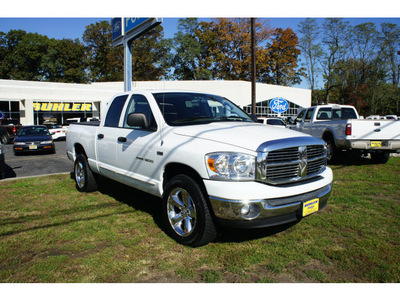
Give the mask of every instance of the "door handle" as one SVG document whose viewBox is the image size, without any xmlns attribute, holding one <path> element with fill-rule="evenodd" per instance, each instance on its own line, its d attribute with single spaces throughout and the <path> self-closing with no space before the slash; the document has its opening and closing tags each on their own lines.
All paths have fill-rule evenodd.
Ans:
<svg viewBox="0 0 400 300">
<path fill-rule="evenodd" d="M 96 136 L 100 139 L 103 139 L 104 138 L 104 134 L 98 134 L 98 136 Z"/>
<path fill-rule="evenodd" d="M 118 142 L 124 143 L 128 140 L 127 139 L 126 137 L 118 137 Z"/>
</svg>

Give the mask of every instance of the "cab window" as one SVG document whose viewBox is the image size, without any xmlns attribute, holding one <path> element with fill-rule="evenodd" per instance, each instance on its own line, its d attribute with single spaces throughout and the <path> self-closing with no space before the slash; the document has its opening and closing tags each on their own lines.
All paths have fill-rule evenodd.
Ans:
<svg viewBox="0 0 400 300">
<path fill-rule="evenodd" d="M 317 115 L 317 120 L 328 120 L 332 118 L 332 108 L 320 108 Z"/>
<path fill-rule="evenodd" d="M 104 125 L 106 127 L 118 127 L 119 121 L 121 114 L 123 108 L 128 95 L 122 95 L 117 97 L 112 101 L 112 102 L 107 114 Z"/>
<path fill-rule="evenodd" d="M 127 124 L 128 115 L 132 113 L 142 113 L 146 116 L 148 121 L 150 125 L 149 129 L 153 130 L 157 128 L 157 126 L 153 115 L 149 104 L 146 97 L 142 95 L 132 95 L 125 114 L 125 117 L 123 127 L 125 128 L 140 129 L 142 128 L 132 127 Z"/>
<path fill-rule="evenodd" d="M 307 110 L 302 110 L 297 116 L 295 120 L 295 122 L 302 122 L 302 120 L 306 111 Z"/>
<path fill-rule="evenodd" d="M 307 110 L 306 117 L 305 115 L 305 120 L 303 121 L 307 122 L 310 122 L 312 116 L 314 111 L 314 108 Z"/>
</svg>

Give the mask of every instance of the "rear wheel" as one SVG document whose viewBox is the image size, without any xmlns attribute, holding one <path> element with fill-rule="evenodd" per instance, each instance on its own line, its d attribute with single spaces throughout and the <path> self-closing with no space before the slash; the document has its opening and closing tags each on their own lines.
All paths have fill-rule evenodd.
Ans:
<svg viewBox="0 0 400 300">
<path fill-rule="evenodd" d="M 204 245 L 214 240 L 217 234 L 206 200 L 205 194 L 197 183 L 191 178 L 185 175 L 177 175 L 170 180 L 167 184 L 163 196 L 163 206 L 162 210 L 164 223 L 167 233 L 178 242 L 185 245 L 189 245 L 194 247 Z"/>
<path fill-rule="evenodd" d="M 97 185 L 95 177 L 88 164 L 87 160 L 85 156 L 81 154 L 79 154 L 76 158 L 74 166 L 74 176 L 76 184 L 77 189 L 81 192 L 91 192 L 97 190 Z"/>
<path fill-rule="evenodd" d="M 11 141 L 10 140 L 7 135 L 8 134 L 5 134 L 1 136 L 1 140 L 2 144 L 7 144 Z"/>
<path fill-rule="evenodd" d="M 335 144 L 333 140 L 334 139 L 329 138 L 325 140 L 327 149 L 327 159 L 328 163 L 334 163 L 337 158 L 337 149 Z"/>
<path fill-rule="evenodd" d="M 390 156 L 390 152 L 372 152 L 371 154 L 371 158 L 373 162 L 373 163 L 380 164 L 384 164 L 389 160 Z"/>
</svg>

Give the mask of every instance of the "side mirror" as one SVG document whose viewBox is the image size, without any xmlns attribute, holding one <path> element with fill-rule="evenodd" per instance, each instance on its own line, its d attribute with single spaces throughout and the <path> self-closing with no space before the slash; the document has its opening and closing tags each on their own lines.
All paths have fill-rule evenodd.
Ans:
<svg viewBox="0 0 400 300">
<path fill-rule="evenodd" d="M 127 124 L 132 127 L 139 127 L 143 129 L 147 129 L 149 127 L 149 123 L 147 118 L 145 114 L 141 113 L 131 113 L 130 115 L 129 113 L 127 120 Z"/>
<path fill-rule="evenodd" d="M 253 114 L 250 114 L 250 116 L 253 121 L 258 122 L 258 120 L 257 115 Z"/>
</svg>

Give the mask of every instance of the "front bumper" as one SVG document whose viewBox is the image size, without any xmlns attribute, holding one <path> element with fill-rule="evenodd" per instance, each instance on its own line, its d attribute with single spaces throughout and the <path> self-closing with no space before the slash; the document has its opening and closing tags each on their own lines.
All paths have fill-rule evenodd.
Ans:
<svg viewBox="0 0 400 300">
<path fill-rule="evenodd" d="M 254 228 L 272 226 L 296 221 L 302 218 L 303 203 L 310 200 L 319 198 L 319 210 L 323 209 L 326 205 L 332 190 L 332 185 L 329 184 L 319 189 L 295 196 L 280 198 L 243 201 L 224 199 L 214 197 L 210 197 L 211 205 L 216 216 L 223 225 L 231 227 L 250 228 Z M 246 214 L 242 213 L 244 208 L 250 212 Z"/>
</svg>

